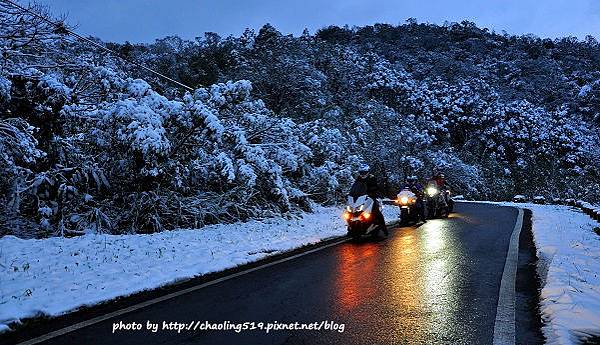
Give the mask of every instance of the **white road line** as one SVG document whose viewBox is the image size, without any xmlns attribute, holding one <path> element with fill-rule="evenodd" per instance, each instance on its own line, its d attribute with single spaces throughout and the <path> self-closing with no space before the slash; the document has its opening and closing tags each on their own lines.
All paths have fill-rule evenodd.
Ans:
<svg viewBox="0 0 600 345">
<path fill-rule="evenodd" d="M 245 270 L 179 291 L 175 292 L 122 309 L 75 324 L 46 334 L 17 344 L 18 345 L 30 345 L 35 344 L 52 339 L 91 325 L 99 323 L 118 316 L 152 305 L 198 290 L 210 286 L 253 272 L 304 256 L 348 241 L 345 237 L 344 239 L 313 249 L 291 256 L 256 267 Z"/>
<path fill-rule="evenodd" d="M 509 246 L 503 271 L 501 283 L 494 327 L 493 340 L 493 345 L 511 345 L 515 344 L 515 282 L 518 262 L 519 242 L 519 238 L 523 222 L 523 209 L 518 208 L 518 213 L 517 220 L 510 238 Z"/>
</svg>

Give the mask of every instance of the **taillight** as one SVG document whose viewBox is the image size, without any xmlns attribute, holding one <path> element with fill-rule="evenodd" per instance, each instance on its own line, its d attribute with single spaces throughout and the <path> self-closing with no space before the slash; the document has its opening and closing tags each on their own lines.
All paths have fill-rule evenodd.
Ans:
<svg viewBox="0 0 600 345">
<path fill-rule="evenodd" d="M 367 212 L 363 212 L 361 215 L 361 217 L 365 219 L 366 220 L 368 220 L 371 216 L 371 214 Z"/>
<path fill-rule="evenodd" d="M 343 215 L 343 217 L 345 220 L 349 220 L 351 218 L 351 214 L 349 212 L 345 212 Z"/>
</svg>

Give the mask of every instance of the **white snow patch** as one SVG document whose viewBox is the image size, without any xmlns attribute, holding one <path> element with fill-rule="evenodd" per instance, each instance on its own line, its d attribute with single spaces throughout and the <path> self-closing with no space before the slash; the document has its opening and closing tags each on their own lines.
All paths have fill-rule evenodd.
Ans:
<svg viewBox="0 0 600 345">
<path fill-rule="evenodd" d="M 11 81 L 2 76 L 0 76 L 0 104 L 9 102 L 11 98 L 11 92 L 10 94 L 12 84 Z"/>
<path fill-rule="evenodd" d="M 586 84 L 580 88 L 580 90 L 578 94 L 579 97 L 584 97 L 592 90 L 592 86 L 588 84 Z"/>
</svg>

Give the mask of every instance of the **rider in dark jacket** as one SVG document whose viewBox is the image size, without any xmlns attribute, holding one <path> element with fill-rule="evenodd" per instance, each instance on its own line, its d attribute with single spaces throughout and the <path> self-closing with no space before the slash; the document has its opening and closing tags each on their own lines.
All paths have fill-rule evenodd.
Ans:
<svg viewBox="0 0 600 345">
<path fill-rule="evenodd" d="M 423 187 L 417 180 L 416 176 L 408 176 L 405 183 L 402 189 L 408 189 L 413 193 L 419 198 L 423 197 L 423 192 L 424 188 Z"/>
<path fill-rule="evenodd" d="M 377 197 L 380 192 L 380 188 L 376 179 L 370 172 L 370 167 L 363 163 L 359 168 L 359 173 L 351 190 L 349 195 L 353 197 L 357 197 L 366 193 L 374 202 L 372 212 L 375 219 L 377 219 L 385 235 L 388 236 L 388 232 L 383 215 L 380 210 L 378 200 L 377 202 Z"/>
</svg>

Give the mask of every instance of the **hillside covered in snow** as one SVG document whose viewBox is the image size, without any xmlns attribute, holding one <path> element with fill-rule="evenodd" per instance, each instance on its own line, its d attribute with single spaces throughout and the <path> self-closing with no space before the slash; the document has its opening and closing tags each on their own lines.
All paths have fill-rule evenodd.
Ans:
<svg viewBox="0 0 600 345">
<path fill-rule="evenodd" d="M 222 38 L 211 32 L 192 42 L 169 36 L 151 44 L 101 43 L 123 55 L 119 58 L 68 35 L 65 30 L 4 4 L 0 5 L 0 49 L 3 57 L 0 72 L 0 233 L 28 237 L 98 233 L 150 233 L 167 229 L 188 228 L 310 210 L 316 203 L 331 204 L 342 199 L 360 162 L 367 161 L 392 195 L 408 173 L 426 177 L 434 166 L 442 168 L 456 192 L 481 199 L 500 199 L 520 193 L 598 201 L 600 197 L 600 101 L 600 45 L 592 36 L 581 42 L 573 38 L 551 40 L 528 36 L 499 35 L 466 22 L 437 26 L 409 21 L 403 25 L 382 25 L 350 28 L 330 27 L 296 37 L 283 35 L 267 23 L 258 33 L 248 30 L 240 37 Z M 140 63 L 194 88 L 189 92 L 130 63 L 126 59 Z M 42 7 L 33 8 L 53 20 Z"/>
</svg>

